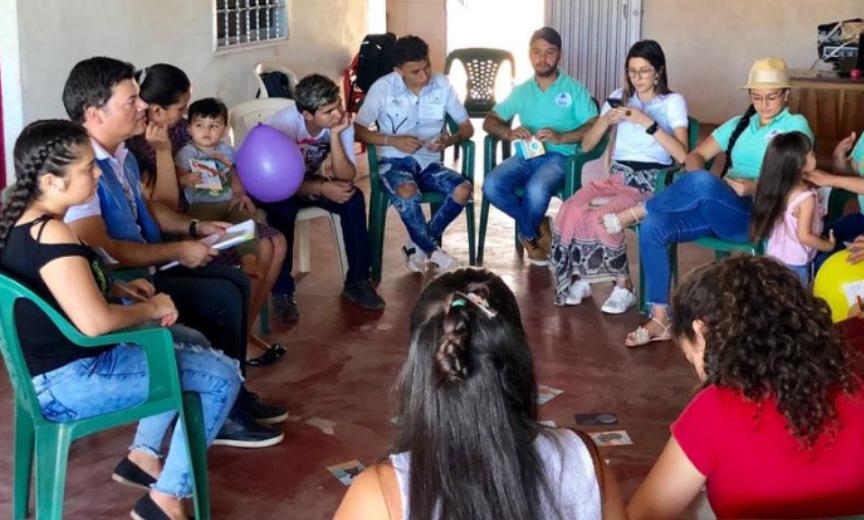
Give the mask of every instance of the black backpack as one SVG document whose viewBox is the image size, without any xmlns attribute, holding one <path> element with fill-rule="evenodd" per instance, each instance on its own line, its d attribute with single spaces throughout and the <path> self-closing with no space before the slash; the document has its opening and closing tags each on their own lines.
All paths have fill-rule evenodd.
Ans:
<svg viewBox="0 0 864 520">
<path fill-rule="evenodd" d="M 359 49 L 355 85 L 365 93 L 377 79 L 393 71 L 394 66 L 393 47 L 396 40 L 395 34 L 389 32 L 384 34 L 369 34 L 364 39 Z"/>
<path fill-rule="evenodd" d="M 275 98 L 284 98 L 293 99 L 293 93 L 291 89 L 289 79 L 287 75 L 278 71 L 260 73 L 260 77 L 267 91 L 268 97 Z M 256 98 L 260 96 L 260 88 L 256 94 Z"/>
</svg>

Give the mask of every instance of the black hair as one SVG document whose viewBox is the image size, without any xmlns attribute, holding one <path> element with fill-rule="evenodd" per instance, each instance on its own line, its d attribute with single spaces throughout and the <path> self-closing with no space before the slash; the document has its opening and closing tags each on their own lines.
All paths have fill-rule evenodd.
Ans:
<svg viewBox="0 0 864 520">
<path fill-rule="evenodd" d="M 393 57 L 395 66 L 400 67 L 408 62 L 421 61 L 428 60 L 429 56 L 429 49 L 427 43 L 417 36 L 411 35 L 407 35 L 397 39 L 393 46 Z"/>
<path fill-rule="evenodd" d="M 562 48 L 562 39 L 558 31 L 551 27 L 545 26 L 533 32 L 529 41 L 529 46 L 539 39 L 541 39 L 561 50 Z"/>
<path fill-rule="evenodd" d="M 754 242 L 768 238 L 776 222 L 781 219 L 786 208 L 787 197 L 789 193 L 803 179 L 803 168 L 808 154 L 812 148 L 809 137 L 798 131 L 775 135 L 771 140 L 764 156 L 751 212 L 750 227 L 750 237 Z"/>
<path fill-rule="evenodd" d="M 39 178 L 48 172 L 63 176 L 67 167 L 78 159 L 80 152 L 79 147 L 89 146 L 89 138 L 86 129 L 79 123 L 66 120 L 39 120 L 28 125 L 24 128 L 16 141 L 13 154 L 16 177 L 14 185 L 10 186 L 8 197 L 0 213 L 0 254 L 4 249 L 10 232 L 30 203 L 39 196 Z"/>
<path fill-rule="evenodd" d="M 308 112 L 314 115 L 317 110 L 324 106 L 338 101 L 340 94 L 339 86 L 329 78 L 319 74 L 312 74 L 303 78 L 296 84 L 294 92 L 294 98 L 298 112 Z"/>
<path fill-rule="evenodd" d="M 665 55 L 659 43 L 653 40 L 642 40 L 633 44 L 629 50 L 625 62 L 625 66 L 624 99 L 631 99 L 635 93 L 635 89 L 628 73 L 629 63 L 632 58 L 641 58 L 649 62 L 655 70 L 658 76 L 655 90 L 658 95 L 665 95 L 672 92 L 669 88 Z"/>
<path fill-rule="evenodd" d="M 132 64 L 108 57 L 93 57 L 77 63 L 70 72 L 63 89 L 62 98 L 65 109 L 70 119 L 83 124 L 86 109 L 90 107 L 102 107 L 111 97 L 113 87 L 124 80 L 134 79 L 134 68 Z"/>
<path fill-rule="evenodd" d="M 219 98 L 202 98 L 189 105 L 187 118 L 191 124 L 195 118 L 206 118 L 221 119 L 226 126 L 228 122 L 228 110 L 226 105 Z"/>
<path fill-rule="evenodd" d="M 696 339 L 693 323 L 698 320 L 704 324 L 704 349 L 705 385 L 714 384 L 738 391 L 747 399 L 760 404 L 771 397 L 775 400 L 777 411 L 787 420 L 787 430 L 807 448 L 823 433 L 842 426 L 837 424 L 836 397 L 841 393 L 853 394 L 861 384 L 854 371 L 861 359 L 842 338 L 840 330 L 833 325 L 828 305 L 805 288 L 795 273 L 776 260 L 763 257 L 738 256 L 697 269 L 682 282 L 672 300 L 672 331 L 675 338 Z"/>
<path fill-rule="evenodd" d="M 410 350 L 397 384 L 400 419 L 394 452 L 410 452 L 411 461 L 409 494 L 410 518 L 417 520 L 432 520 L 435 509 L 440 506 L 441 518 L 463 520 L 493 517 L 498 520 L 534 519 L 542 517 L 541 498 L 549 489 L 542 462 L 533 448 L 536 435 L 548 435 L 537 422 L 537 392 L 532 357 L 514 295 L 501 279 L 489 271 L 474 269 L 461 269 L 436 277 L 422 292 L 411 316 Z"/>
<path fill-rule="evenodd" d="M 173 65 L 162 63 L 158 63 L 135 72 L 135 78 L 140 87 L 140 96 L 146 103 L 159 105 L 164 108 L 177 103 L 184 94 L 190 91 L 191 83 L 184 71 Z"/>
</svg>

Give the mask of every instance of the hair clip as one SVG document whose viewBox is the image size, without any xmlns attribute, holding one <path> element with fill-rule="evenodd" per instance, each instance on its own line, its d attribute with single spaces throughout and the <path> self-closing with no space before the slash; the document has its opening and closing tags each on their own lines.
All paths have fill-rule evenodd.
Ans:
<svg viewBox="0 0 864 520">
<path fill-rule="evenodd" d="M 451 306 L 464 306 L 466 300 L 471 302 L 479 308 L 487 318 L 492 319 L 497 316 L 497 312 L 490 307 L 488 301 L 483 297 L 473 292 L 467 293 L 457 292 L 456 294 L 460 297 L 454 300 L 451 304 Z M 457 304 L 457 302 L 462 302 Z"/>
</svg>

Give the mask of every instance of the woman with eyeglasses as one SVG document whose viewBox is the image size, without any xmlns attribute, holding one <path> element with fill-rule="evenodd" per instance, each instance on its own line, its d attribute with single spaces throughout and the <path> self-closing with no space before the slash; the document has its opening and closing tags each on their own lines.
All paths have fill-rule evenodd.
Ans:
<svg viewBox="0 0 864 520">
<path fill-rule="evenodd" d="M 651 39 L 634 43 L 627 54 L 624 87 L 613 91 L 602 107 L 600 115 L 582 140 L 582 149 L 589 152 L 608 134 L 608 144 L 604 158 L 604 170 L 609 172 L 608 177 L 587 184 L 564 203 L 556 218 L 550 260 L 555 282 L 555 304 L 560 305 L 577 305 L 591 293 L 591 283 L 613 281 L 616 287 L 600 309 L 607 314 L 622 314 L 635 303 L 623 234 L 618 230 L 608 231 L 602 222 L 604 214 L 612 214 L 642 202 L 653 194 L 655 179 L 660 171 L 675 162 L 683 162 L 687 153 L 688 115 L 684 97 L 669 90 L 665 56 L 659 44 Z M 595 207 L 597 197 L 607 199 L 605 204 Z"/>
<path fill-rule="evenodd" d="M 645 272 L 646 299 L 650 306 L 651 320 L 626 336 L 625 346 L 633 347 L 670 339 L 668 303 L 671 270 L 668 246 L 705 237 L 712 237 L 738 242 L 747 242 L 751 207 L 764 155 L 770 141 L 777 134 L 799 130 L 813 140 L 813 134 L 805 117 L 789 112 L 787 105 L 790 82 L 786 64 L 781 58 L 768 58 L 755 60 L 750 70 L 747 85 L 751 104 L 742 116 L 736 116 L 719 127 L 687 156 L 684 167 L 689 173 L 683 175 L 667 189 L 646 202 L 607 217 L 606 223 L 618 230 L 640 221 L 639 245 Z M 721 153 L 726 153 L 726 162 L 720 177 L 706 170 L 706 163 Z"/>
</svg>

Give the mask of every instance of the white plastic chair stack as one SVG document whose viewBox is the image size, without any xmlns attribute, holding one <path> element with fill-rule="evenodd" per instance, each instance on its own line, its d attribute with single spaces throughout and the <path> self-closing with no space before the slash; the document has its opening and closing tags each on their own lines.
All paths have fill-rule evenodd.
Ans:
<svg viewBox="0 0 864 520">
<path fill-rule="evenodd" d="M 338 255 L 339 265 L 343 280 L 347 274 L 348 266 L 341 226 L 341 220 L 339 216 L 317 207 L 303 208 L 298 212 L 296 221 L 300 226 L 295 240 L 299 247 L 299 263 L 298 268 L 300 272 L 307 273 L 311 271 L 310 229 L 310 221 L 316 218 L 327 218 L 333 234 Z M 291 100 L 282 98 L 265 98 L 244 102 L 229 109 L 229 120 L 231 140 L 235 150 L 239 148 L 249 131 L 260 122 L 265 122 L 276 112 L 295 103 Z"/>
</svg>

